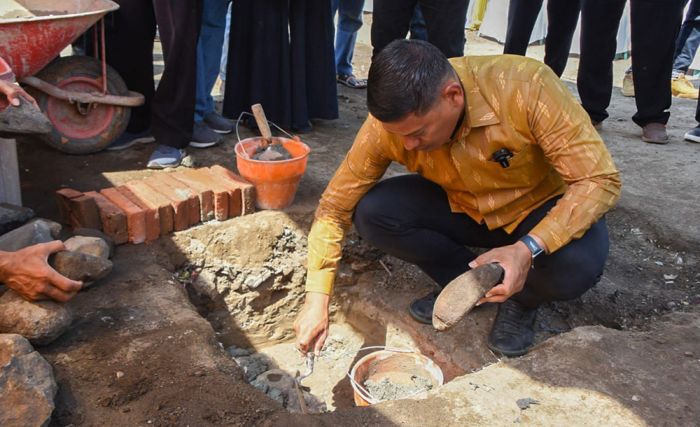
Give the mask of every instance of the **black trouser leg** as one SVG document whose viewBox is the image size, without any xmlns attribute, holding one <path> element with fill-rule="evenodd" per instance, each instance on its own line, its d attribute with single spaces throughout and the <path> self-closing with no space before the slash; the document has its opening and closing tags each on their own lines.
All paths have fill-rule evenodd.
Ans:
<svg viewBox="0 0 700 427">
<path fill-rule="evenodd" d="M 373 58 L 387 45 L 394 40 L 405 38 L 408 31 L 411 18 L 418 0 L 376 0 L 373 4 L 373 11 L 372 16 L 373 20 L 371 28 L 371 41 L 373 49 Z"/>
<path fill-rule="evenodd" d="M 124 80 L 129 90 L 143 94 L 145 98 L 145 105 L 132 108 L 130 120 L 127 130 L 136 133 L 144 131 L 151 126 L 151 105 L 155 91 L 154 87 L 153 64 L 153 50 L 156 22 L 153 8 L 151 2 L 139 0 L 115 0 L 121 8 L 106 17 L 106 55 L 107 61 L 119 74 Z M 88 52 L 93 44 L 88 40 Z"/>
<path fill-rule="evenodd" d="M 547 11 L 549 19 L 545 44 L 545 55 L 544 62 L 559 76 L 561 76 L 567 63 L 573 37 L 578 21 L 581 8 L 581 0 L 547 0 Z"/>
<path fill-rule="evenodd" d="M 612 91 L 612 62 L 615 56 L 616 44 L 616 35 L 625 4 L 625 0 L 582 0 L 581 23 L 581 35 L 580 39 L 581 49 L 577 81 L 577 85 L 583 108 L 587 111 L 592 121 L 600 122 L 608 117 L 607 108 L 610 102 Z"/>
<path fill-rule="evenodd" d="M 165 67 L 152 103 L 152 123 L 153 133 L 158 143 L 178 148 L 185 148 L 190 143 L 194 119 L 194 107 L 196 91 L 196 60 L 197 44 L 201 22 L 201 0 L 153 0 L 154 8 L 164 57 Z"/>
<path fill-rule="evenodd" d="M 508 12 L 507 25 L 507 31 L 505 40 L 503 53 L 508 54 L 525 55 L 533 29 L 542 6 L 543 0 L 510 0 Z"/>
<path fill-rule="evenodd" d="M 442 51 L 445 56 L 449 58 L 454 57 L 460 57 L 464 55 L 465 35 L 465 26 L 466 16 L 469 0 L 419 0 L 421 10 L 425 20 L 428 36 L 428 41 Z"/>
<path fill-rule="evenodd" d="M 673 60 L 676 40 L 680 26 L 684 4 L 683 0 L 631 0 L 631 11 L 632 64 L 637 112 L 633 117 L 633 121 L 641 127 L 649 123 L 661 123 L 666 124 L 670 115 L 668 111 L 671 105 L 671 95 L 670 78 L 673 66 Z"/>
<path fill-rule="evenodd" d="M 417 175 L 405 175 L 380 182 L 360 201 L 355 212 L 354 221 L 357 231 L 367 242 L 392 255 L 417 265 L 441 287 L 468 269 L 468 264 L 476 256 L 464 246 L 492 248 L 513 244 L 535 226 L 547 213 L 557 200 L 552 200 L 534 211 L 510 234 L 501 229 L 489 230 L 486 225 L 477 223 L 465 214 L 451 212 L 444 189 Z M 573 241 L 553 254 L 540 256 L 536 259 L 535 268 L 530 271 L 524 290 L 513 297 L 516 301 L 533 308 L 544 301 L 572 299 L 578 297 L 595 284 L 601 275 L 608 252 L 608 236 L 606 222 L 602 218 L 580 239 Z"/>
</svg>

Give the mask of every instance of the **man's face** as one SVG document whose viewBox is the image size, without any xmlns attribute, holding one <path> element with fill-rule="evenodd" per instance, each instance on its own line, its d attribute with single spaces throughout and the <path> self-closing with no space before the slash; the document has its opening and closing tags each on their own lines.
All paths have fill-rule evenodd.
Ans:
<svg viewBox="0 0 700 427">
<path fill-rule="evenodd" d="M 434 106 L 425 114 L 418 116 L 412 113 L 396 122 L 382 123 L 385 130 L 400 137 L 406 150 L 432 151 L 449 142 L 454 129 L 464 110 L 464 96 L 461 85 L 455 81 L 450 81 L 444 85 L 440 95 Z"/>
</svg>

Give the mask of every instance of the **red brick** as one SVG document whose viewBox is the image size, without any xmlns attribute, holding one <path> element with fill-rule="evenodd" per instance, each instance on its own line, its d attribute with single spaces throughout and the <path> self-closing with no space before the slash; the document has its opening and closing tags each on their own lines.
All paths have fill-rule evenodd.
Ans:
<svg viewBox="0 0 700 427">
<path fill-rule="evenodd" d="M 174 178 L 188 186 L 200 195 L 201 215 L 202 222 L 219 218 L 225 201 L 226 211 L 228 201 L 223 199 L 221 190 L 217 193 L 210 182 L 190 173 L 190 171 L 179 171 L 171 174 Z M 229 196 L 223 191 L 224 198 Z"/>
<path fill-rule="evenodd" d="M 78 191 L 71 189 L 65 188 L 57 191 L 56 194 L 60 213 L 64 222 L 75 228 L 83 227 L 101 230 L 101 222 L 99 213 L 96 202 L 91 198 Z"/>
<path fill-rule="evenodd" d="M 58 208 L 62 223 L 71 225 L 71 215 L 70 200 L 74 198 L 79 197 L 83 195 L 83 193 L 73 189 L 67 188 L 64 188 L 57 190 L 55 194 Z"/>
<path fill-rule="evenodd" d="M 99 212 L 104 233 L 109 236 L 113 240 L 115 244 L 122 244 L 128 242 L 128 233 L 127 216 L 123 209 L 122 209 L 97 192 L 92 191 L 84 194 L 95 199 Z"/>
<path fill-rule="evenodd" d="M 123 185 L 116 188 L 120 193 L 144 211 L 146 230 L 146 241 L 151 241 L 157 239 L 160 234 L 160 221 L 158 209 L 150 207 L 145 203 L 128 188 Z"/>
<path fill-rule="evenodd" d="M 124 185 L 149 208 L 158 209 L 160 236 L 166 235 L 172 232 L 174 227 L 174 210 L 169 199 L 142 181 L 130 181 Z"/>
<path fill-rule="evenodd" d="M 201 173 L 207 173 L 210 177 L 227 190 L 229 196 L 228 199 L 229 204 L 228 207 L 228 218 L 239 216 L 241 215 L 242 205 L 242 196 L 240 187 L 235 183 L 228 180 L 228 178 L 218 175 L 210 169 L 203 168 L 198 170 Z"/>
<path fill-rule="evenodd" d="M 255 212 L 255 190 L 253 185 L 240 176 L 220 165 L 215 165 L 209 168 L 211 170 L 218 176 L 225 177 L 230 181 L 237 184 L 241 190 L 242 200 L 242 215 L 250 214 Z"/>
<path fill-rule="evenodd" d="M 145 211 L 137 205 L 132 202 L 115 188 L 107 188 L 100 191 L 102 195 L 118 207 L 124 211 L 127 217 L 128 235 L 130 242 L 135 244 L 142 243 L 146 240 L 146 234 Z"/>
<path fill-rule="evenodd" d="M 187 196 L 175 190 L 158 178 L 156 174 L 143 181 L 143 182 L 152 189 L 168 199 L 173 211 L 173 229 L 176 231 L 186 230 L 190 224 L 190 205 L 191 200 L 197 200 L 196 196 L 187 197 Z M 197 223 L 199 219 L 199 213 L 197 209 Z"/>
<path fill-rule="evenodd" d="M 158 189 L 168 192 L 172 192 L 179 200 L 185 198 L 187 202 L 188 220 L 188 225 L 190 226 L 198 224 L 201 219 L 200 198 L 197 192 L 196 192 L 185 184 L 171 176 L 171 173 L 160 173 L 152 176 L 153 183 L 158 185 Z M 209 197 L 210 207 L 213 203 L 213 193 L 208 193 Z M 209 207 L 211 211 L 213 208 Z"/>
<path fill-rule="evenodd" d="M 221 221 L 228 219 L 229 215 L 229 194 L 228 189 L 219 182 L 216 178 L 212 176 L 206 168 L 200 169 L 188 169 L 181 172 L 183 174 L 194 180 L 198 180 L 205 185 L 212 189 L 214 196 L 214 211 L 216 220 Z"/>
</svg>

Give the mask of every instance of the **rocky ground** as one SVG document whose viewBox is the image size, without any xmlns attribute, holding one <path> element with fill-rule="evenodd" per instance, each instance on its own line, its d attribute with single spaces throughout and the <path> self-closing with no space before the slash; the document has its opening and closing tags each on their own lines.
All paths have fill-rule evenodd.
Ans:
<svg viewBox="0 0 700 427">
<path fill-rule="evenodd" d="M 220 223 L 207 224 L 143 245 L 120 245 L 114 253 L 112 274 L 67 304 L 75 318 L 69 330 L 50 345 L 34 347 L 52 365 L 58 390 L 51 425 L 466 425 L 471 424 L 592 425 L 696 425 L 700 417 L 700 259 L 699 193 L 695 190 L 700 174 L 700 145 L 682 142 L 682 134 L 693 125 L 695 102 L 675 99 L 669 129 L 672 141 L 668 146 L 647 145 L 639 140 L 639 129 L 631 120 L 635 101 L 614 91 L 610 117 L 600 131 L 623 175 L 623 195 L 617 208 L 607 215 L 611 236 L 611 255 L 602 282 L 577 301 L 545 305 L 538 316 L 538 346 L 526 357 L 501 361 L 483 345 L 496 308 L 483 306 L 450 331 L 442 334 L 412 321 L 404 309 L 410 300 L 432 289 L 429 279 L 413 267 L 366 246 L 352 232 L 347 241 L 333 311 L 334 326 L 326 353 L 316 362 L 316 372 L 303 382 L 305 391 L 334 412 L 317 415 L 292 414 L 285 409 L 296 396 L 271 392 L 269 384 L 278 382 L 267 373 L 267 387 L 255 383 L 259 369 L 277 369 L 291 376 L 305 364 L 291 348 L 291 325 L 302 297 L 306 237 L 319 197 L 366 115 L 363 92 L 339 86 L 340 120 L 314 123 L 314 131 L 301 137 L 313 150 L 294 205 L 282 212 L 262 212 Z M 24 203 L 44 218 L 59 218 L 50 192 L 64 185 L 83 191 L 115 185 L 155 172 L 144 170 L 151 146 L 84 156 L 61 155 L 33 138 L 18 142 Z M 417 348 L 441 365 L 448 383 L 421 400 L 387 402 L 367 408 L 354 408 L 351 389 L 345 374 L 361 347 L 374 345 Z M 190 153 L 196 164 L 234 166 L 233 135 L 222 146 Z M 369 48 L 360 43 L 356 60 L 366 65 Z M 265 367 L 256 366 L 251 357 L 266 361 Z M 10 357 L 0 354 L 0 367 Z M 389 176 L 403 171 L 392 167 Z"/>
</svg>

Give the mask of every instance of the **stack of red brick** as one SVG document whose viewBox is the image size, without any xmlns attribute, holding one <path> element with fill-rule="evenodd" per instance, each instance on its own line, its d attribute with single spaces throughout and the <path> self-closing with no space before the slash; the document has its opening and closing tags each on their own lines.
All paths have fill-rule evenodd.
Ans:
<svg viewBox="0 0 700 427">
<path fill-rule="evenodd" d="M 72 226 L 100 229 L 118 244 L 129 242 L 135 244 L 153 240 L 174 231 L 180 231 L 199 223 L 215 219 L 220 221 L 254 212 L 254 187 L 238 175 L 221 166 L 213 166 L 209 168 L 185 169 L 170 173 L 159 173 L 142 180 L 128 182 L 121 186 L 83 193 L 69 188 L 60 189 L 56 193 L 59 209 L 63 222 Z"/>
</svg>

